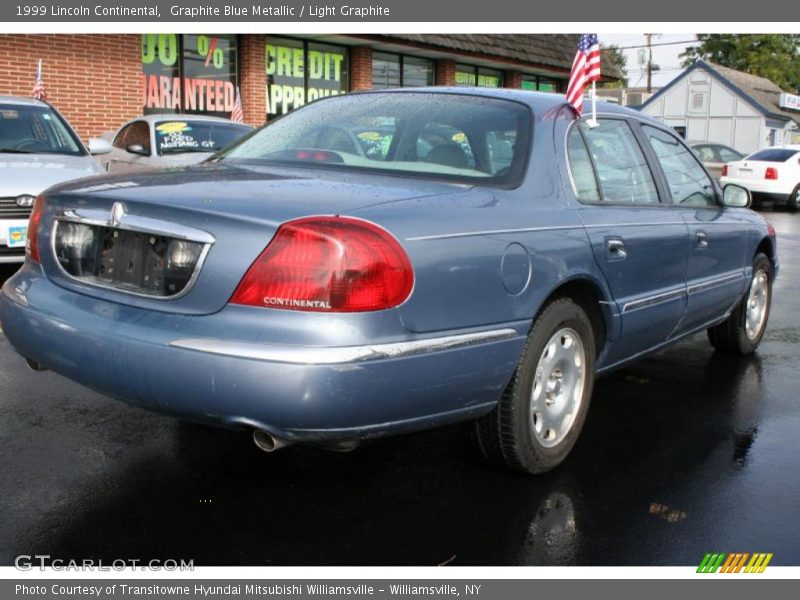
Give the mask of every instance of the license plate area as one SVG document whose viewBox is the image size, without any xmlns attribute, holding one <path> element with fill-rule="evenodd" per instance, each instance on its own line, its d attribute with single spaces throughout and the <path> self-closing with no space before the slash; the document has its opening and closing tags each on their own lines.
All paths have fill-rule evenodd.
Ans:
<svg viewBox="0 0 800 600">
<path fill-rule="evenodd" d="M 166 299 L 176 297 L 187 292 L 193 281 L 205 248 L 205 244 L 171 237 L 161 234 L 97 225 L 58 221 L 54 233 L 54 247 L 56 258 L 63 271 L 70 277 L 90 285 L 114 289 L 128 293 Z"/>
</svg>

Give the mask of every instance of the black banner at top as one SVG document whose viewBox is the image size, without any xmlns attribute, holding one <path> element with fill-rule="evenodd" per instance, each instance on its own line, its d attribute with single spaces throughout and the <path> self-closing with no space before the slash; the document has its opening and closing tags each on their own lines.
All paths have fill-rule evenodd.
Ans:
<svg viewBox="0 0 800 600">
<path fill-rule="evenodd" d="M 719 3 L 688 0 L 672 0 L 668 2 L 643 2 L 639 0 L 581 0 L 574 2 L 526 2 L 518 0 L 485 0 L 478 2 L 465 2 L 461 0 L 349 0 L 132 0 L 57 0 L 50 2 L 15 0 L 0 5 L 0 21 L 36 23 L 55 22 L 221 22 L 372 22 L 571 22 L 776 22 L 788 23 L 800 21 L 800 6 L 784 0 L 760 0 L 757 10 L 749 3 L 726 3 L 722 9 Z"/>
</svg>

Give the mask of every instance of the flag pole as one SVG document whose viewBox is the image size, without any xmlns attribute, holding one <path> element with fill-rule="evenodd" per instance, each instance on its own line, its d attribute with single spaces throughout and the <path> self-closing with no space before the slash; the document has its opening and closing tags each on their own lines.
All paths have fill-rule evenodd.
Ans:
<svg viewBox="0 0 800 600">
<path fill-rule="evenodd" d="M 597 100 L 596 91 L 596 82 L 592 80 L 592 119 L 593 125 L 597 125 L 596 110 L 596 98 Z"/>
</svg>

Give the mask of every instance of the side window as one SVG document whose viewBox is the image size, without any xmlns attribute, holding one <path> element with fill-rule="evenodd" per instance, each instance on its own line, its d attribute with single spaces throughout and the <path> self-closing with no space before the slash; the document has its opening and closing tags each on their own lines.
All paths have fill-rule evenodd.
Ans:
<svg viewBox="0 0 800 600">
<path fill-rule="evenodd" d="M 578 127 L 572 127 L 568 135 L 567 144 L 567 153 L 575 194 L 577 199 L 584 202 L 600 202 L 600 194 L 589 154 Z"/>
<path fill-rule="evenodd" d="M 676 138 L 670 134 L 650 126 L 642 126 L 648 138 L 665 175 L 674 203 L 683 206 L 695 207 L 718 206 L 712 182 L 698 161 L 684 145 Z"/>
<path fill-rule="evenodd" d="M 595 166 L 601 194 L 602 202 L 625 204 L 637 204 L 654 205 L 659 203 L 658 193 L 651 173 L 643 153 L 628 123 L 623 120 L 609 119 L 600 121 L 598 126 L 590 129 L 583 121 L 579 124 Z"/>
<path fill-rule="evenodd" d="M 150 129 L 148 123 L 141 121 L 137 121 L 132 123 L 126 139 L 126 147 L 133 144 L 141 144 L 149 153 L 151 148 L 150 137 Z"/>
<path fill-rule="evenodd" d="M 128 146 L 127 139 L 132 127 L 132 124 L 129 124 L 119 131 L 115 137 L 113 141 L 112 145 L 117 148 L 124 149 Z"/>
<path fill-rule="evenodd" d="M 713 162 L 718 161 L 714 151 L 713 147 L 708 145 L 703 145 L 694 147 L 695 151 L 699 157 L 703 162 Z"/>
<path fill-rule="evenodd" d="M 726 147 L 722 146 L 717 146 L 717 148 L 721 162 L 733 162 L 741 160 L 743 157 L 742 155 Z"/>
</svg>

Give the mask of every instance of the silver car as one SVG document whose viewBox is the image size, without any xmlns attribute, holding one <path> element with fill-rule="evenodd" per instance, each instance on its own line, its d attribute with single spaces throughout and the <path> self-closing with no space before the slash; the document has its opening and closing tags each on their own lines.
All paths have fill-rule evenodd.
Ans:
<svg viewBox="0 0 800 600">
<path fill-rule="evenodd" d="M 109 152 L 112 148 L 107 141 L 97 138 L 89 139 L 88 149 L 65 119 L 49 104 L 32 98 L 0 96 L 0 263 L 23 262 L 28 221 L 36 196 L 54 184 L 103 172 L 102 168 L 91 155 Z"/>
<path fill-rule="evenodd" d="M 224 147 L 252 131 L 252 127 L 217 117 L 194 115 L 154 114 L 137 118 L 123 125 L 113 137 L 112 150 L 104 162 L 106 169 L 111 172 L 128 172 L 149 168 L 187 165 L 200 162 Z"/>
<path fill-rule="evenodd" d="M 700 141 L 689 142 L 689 144 L 701 160 L 711 176 L 717 180 L 722 176 L 722 170 L 726 163 L 742 160 L 744 155 L 731 147 L 712 142 Z"/>
</svg>

